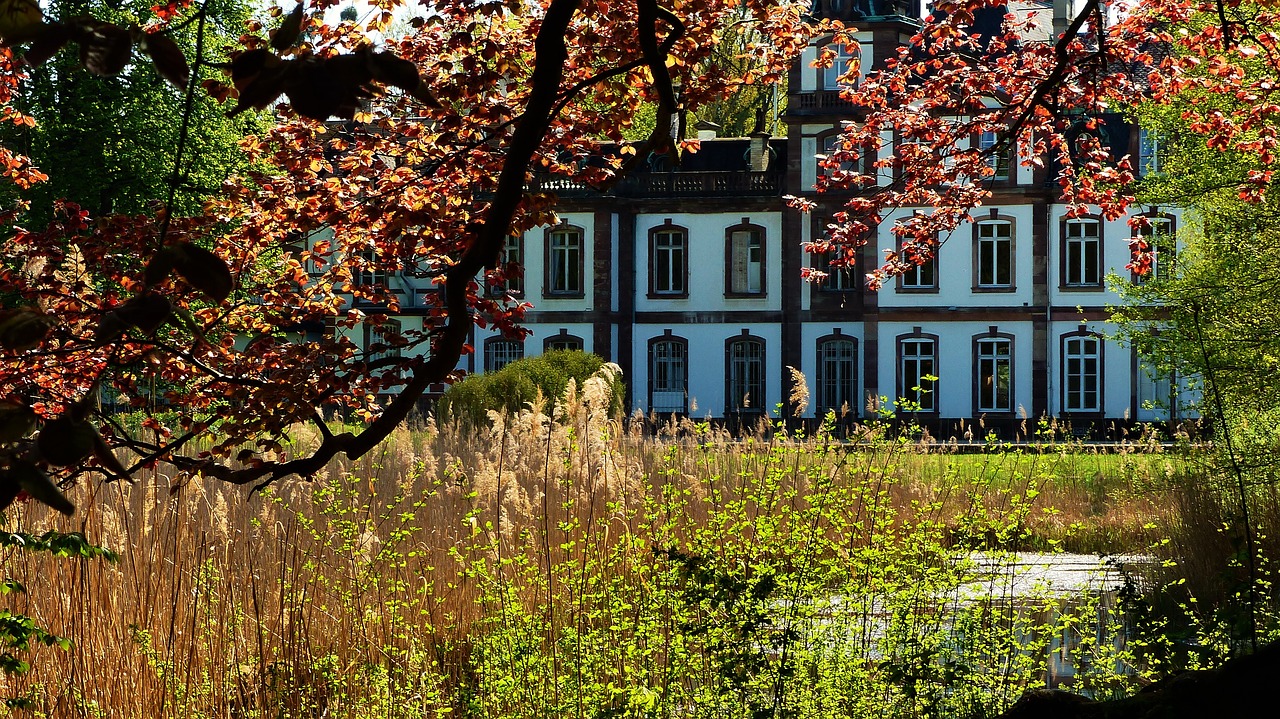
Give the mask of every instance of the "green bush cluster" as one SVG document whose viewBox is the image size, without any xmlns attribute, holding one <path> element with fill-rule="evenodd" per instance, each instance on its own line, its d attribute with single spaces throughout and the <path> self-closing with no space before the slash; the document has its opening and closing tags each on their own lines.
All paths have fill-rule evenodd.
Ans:
<svg viewBox="0 0 1280 719">
<path fill-rule="evenodd" d="M 506 414 L 515 414 L 537 402 L 540 396 L 548 402 L 548 415 L 552 404 L 563 400 L 570 379 L 579 388 L 605 365 L 605 360 L 597 355 L 575 350 L 552 350 L 537 356 L 523 358 L 495 372 L 469 376 L 449 388 L 437 404 L 437 418 L 442 422 L 455 422 L 472 427 L 488 426 L 488 412 L 492 410 Z M 622 380 L 614 379 L 609 399 L 609 412 L 613 417 L 622 411 L 624 388 Z"/>
</svg>

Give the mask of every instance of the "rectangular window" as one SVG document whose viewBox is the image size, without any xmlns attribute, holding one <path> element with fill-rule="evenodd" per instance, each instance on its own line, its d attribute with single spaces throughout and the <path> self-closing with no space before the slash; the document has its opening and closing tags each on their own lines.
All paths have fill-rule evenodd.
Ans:
<svg viewBox="0 0 1280 719">
<path fill-rule="evenodd" d="M 365 342 L 366 362 L 371 363 L 384 358 L 401 356 L 401 322 L 393 318 L 384 318 L 376 324 L 369 322 L 365 323 Z"/>
<path fill-rule="evenodd" d="M 687 409 L 687 351 L 685 343 L 677 340 L 663 340 L 651 344 L 651 411 L 659 413 L 685 413 Z"/>
<path fill-rule="evenodd" d="M 687 295 L 686 278 L 687 274 L 686 261 L 686 234 L 681 230 L 661 230 L 654 233 L 652 243 L 652 290 L 654 294 L 673 295 Z"/>
<path fill-rule="evenodd" d="M 979 223 L 977 227 L 978 234 L 977 265 L 978 287 L 985 289 L 1003 289 L 1012 287 L 1012 223 L 997 221 Z"/>
<path fill-rule="evenodd" d="M 524 344 L 520 341 L 501 339 L 486 341 L 485 348 L 485 372 L 496 372 L 512 362 L 524 358 Z"/>
<path fill-rule="evenodd" d="M 820 344 L 818 350 L 818 388 L 817 407 L 820 415 L 831 410 L 841 414 L 848 409 L 856 412 L 858 404 L 857 394 L 856 345 L 852 339 L 829 339 Z"/>
<path fill-rule="evenodd" d="M 936 376 L 936 356 L 935 342 L 931 339 L 907 339 L 900 341 L 900 369 L 901 385 L 899 389 L 899 397 L 907 402 L 904 412 L 914 410 L 930 412 L 936 409 L 936 380 L 930 378 Z"/>
<path fill-rule="evenodd" d="M 380 264 L 376 251 L 371 249 L 359 251 L 359 266 L 353 273 L 353 284 L 359 287 L 388 289 L 388 277 L 385 267 Z"/>
<path fill-rule="evenodd" d="M 726 372 L 727 382 L 727 412 L 763 412 L 764 390 L 764 346 L 762 342 L 750 338 L 731 342 L 728 347 Z"/>
<path fill-rule="evenodd" d="M 754 228 L 730 231 L 728 246 L 728 294 L 740 295 L 753 294 L 762 294 L 764 290 L 763 275 L 764 253 L 762 233 Z"/>
<path fill-rule="evenodd" d="M 518 235 L 508 235 L 505 240 L 503 249 L 502 262 L 506 275 L 505 288 L 508 293 L 515 296 L 522 296 L 524 292 L 524 279 L 521 273 L 524 265 L 523 236 Z"/>
<path fill-rule="evenodd" d="M 844 75 L 849 72 L 851 64 L 854 64 L 855 55 L 850 52 L 848 46 L 839 42 L 830 44 L 831 49 L 834 49 L 836 54 L 832 66 L 823 70 L 823 90 L 839 90 L 857 83 L 853 82 L 841 82 Z"/>
<path fill-rule="evenodd" d="M 1010 172 L 1010 153 L 1007 148 L 999 153 L 991 154 L 986 157 L 986 163 L 995 171 L 991 179 L 1000 180 L 1008 180 Z M 990 153 L 997 144 L 998 136 L 996 132 L 984 132 L 980 135 L 979 146 L 980 150 L 985 153 Z"/>
<path fill-rule="evenodd" d="M 1173 401 L 1173 384 L 1169 375 L 1160 372 L 1156 367 L 1143 363 L 1138 366 L 1137 383 L 1137 405 L 1136 418 L 1140 421 L 1166 421 L 1170 418 Z"/>
<path fill-rule="evenodd" d="M 901 284 L 903 289 L 912 290 L 929 290 L 937 288 L 936 266 L 936 257 L 928 259 L 924 264 L 916 265 L 905 272 L 901 277 Z"/>
<path fill-rule="evenodd" d="M 553 336 L 546 339 L 544 345 L 545 351 L 582 351 L 584 348 L 582 339 L 578 337 L 565 334 Z"/>
<path fill-rule="evenodd" d="M 824 253 L 817 256 L 818 260 L 817 267 L 828 274 L 822 285 L 823 290 L 838 292 L 857 290 L 854 273 L 854 268 L 849 266 L 835 266 L 831 264 L 832 253 Z"/>
<path fill-rule="evenodd" d="M 1064 283 L 1067 287 L 1100 286 L 1102 281 L 1101 268 L 1101 260 L 1100 221 L 1087 219 L 1069 220 L 1065 223 L 1064 254 L 1065 272 Z"/>
<path fill-rule="evenodd" d="M 1011 412 L 1013 408 L 1011 390 L 1012 376 L 1011 353 L 1011 342 L 1007 339 L 985 339 L 977 341 L 977 368 L 978 412 Z"/>
<path fill-rule="evenodd" d="M 584 286 L 582 276 L 583 258 L 583 237 L 581 231 L 574 229 L 561 229 L 548 232 L 548 251 L 547 294 L 582 295 Z"/>
<path fill-rule="evenodd" d="M 1142 128 L 1139 131 L 1139 152 L 1138 165 L 1136 169 L 1140 177 L 1160 173 L 1160 138 L 1157 132 Z"/>
<path fill-rule="evenodd" d="M 1069 412 L 1093 412 L 1100 411 L 1100 341 L 1095 336 L 1068 337 L 1064 342 L 1064 409 Z"/>
<path fill-rule="evenodd" d="M 1145 246 L 1144 250 L 1150 254 L 1150 269 L 1145 275 L 1135 275 L 1135 282 L 1142 283 L 1150 279 L 1163 280 L 1168 278 L 1174 266 L 1176 257 L 1176 240 L 1171 219 L 1162 217 L 1149 217 L 1150 226 L 1138 228 L 1136 234 L 1142 241 Z"/>
</svg>

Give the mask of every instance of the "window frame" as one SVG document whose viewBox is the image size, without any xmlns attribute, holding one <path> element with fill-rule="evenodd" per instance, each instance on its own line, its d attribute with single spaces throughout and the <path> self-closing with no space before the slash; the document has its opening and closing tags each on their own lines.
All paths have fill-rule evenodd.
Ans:
<svg viewBox="0 0 1280 719">
<path fill-rule="evenodd" d="M 937 335 L 922 332 L 918 329 L 910 333 L 897 336 L 895 342 L 896 387 L 897 393 L 894 401 L 899 411 L 908 411 L 914 415 L 937 415 L 939 411 L 938 389 L 942 378 L 938 371 L 939 341 Z M 908 344 L 929 343 L 932 347 L 932 353 L 927 355 L 932 363 L 932 372 L 920 372 L 918 367 L 915 373 L 917 380 L 912 386 L 921 386 L 921 392 L 912 393 L 911 388 L 906 383 L 907 373 L 907 356 L 904 352 L 904 347 Z M 899 403 L 903 400 L 914 402 L 919 406 L 920 410 L 905 410 Z M 924 387 L 919 378 L 928 375 L 938 377 L 928 388 Z M 929 400 L 929 407 L 920 401 L 921 396 Z M 914 355 L 919 358 L 926 355 Z"/>
<path fill-rule="evenodd" d="M 724 256 L 725 268 L 725 277 L 724 297 L 729 298 L 763 298 L 768 296 L 768 269 L 767 254 L 768 249 L 767 232 L 762 225 L 751 223 L 747 217 L 742 222 L 726 228 Z M 735 291 L 733 283 L 734 276 L 733 236 L 740 232 L 754 232 L 758 238 L 759 250 L 759 259 L 757 271 L 759 288 L 757 291 Z M 748 273 L 750 272 L 748 260 Z M 748 274 L 748 286 L 750 285 Z"/>
<path fill-rule="evenodd" d="M 1015 374 L 1015 338 L 1013 334 L 1000 332 L 993 328 L 986 332 L 973 336 L 973 406 L 975 414 L 996 415 L 1013 415 L 1016 409 L 1015 394 L 1016 381 Z M 1002 408 L 997 406 L 994 401 L 985 407 L 983 402 L 984 386 L 983 362 L 989 359 L 996 364 L 997 368 L 993 376 L 998 377 L 998 364 L 1006 364 L 1008 369 L 1007 378 L 1007 406 Z M 1004 344 L 1008 350 L 1002 359 L 1000 354 L 984 355 L 982 344 Z"/>
<path fill-rule="evenodd" d="M 1161 133 L 1139 126 L 1137 136 L 1137 163 L 1133 169 L 1136 176 L 1140 178 L 1162 174 L 1160 158 L 1162 140 Z"/>
<path fill-rule="evenodd" d="M 689 297 L 689 232 L 687 228 L 674 224 L 669 217 L 663 224 L 650 228 L 648 235 L 648 297 L 652 299 L 680 299 Z M 677 236 L 681 239 L 679 250 L 681 265 L 678 278 L 680 286 L 677 290 L 659 288 L 659 276 L 656 269 L 659 250 L 658 243 L 660 235 Z M 675 281 L 676 277 L 669 267 L 667 281 Z"/>
<path fill-rule="evenodd" d="M 857 88 L 861 83 L 862 75 L 860 67 L 857 79 L 852 83 L 840 83 L 839 78 L 848 72 L 848 62 L 861 59 L 861 43 L 857 43 L 859 49 L 856 54 L 849 52 L 849 45 L 845 43 L 836 43 L 834 37 L 828 37 L 816 47 L 820 53 L 830 45 L 837 44 L 836 55 L 830 68 L 817 68 L 817 87 L 819 91 L 830 92 L 837 92 L 847 88 Z"/>
<path fill-rule="evenodd" d="M 683 416 L 688 414 L 689 400 L 689 359 L 688 342 L 686 338 L 674 335 L 670 330 L 666 330 L 665 334 L 649 338 L 647 355 L 648 361 L 648 397 L 647 406 L 650 412 L 654 412 L 662 414 L 677 414 Z M 661 345 L 669 345 L 680 350 L 683 361 L 683 375 L 682 386 L 680 390 L 657 390 L 657 375 L 658 357 L 655 350 Z M 659 392 L 675 392 L 680 391 L 683 395 L 681 408 L 678 412 L 665 408 L 661 410 L 655 408 L 654 395 Z"/>
<path fill-rule="evenodd" d="M 561 329 L 558 334 L 546 336 L 543 341 L 543 353 L 558 350 L 585 351 L 585 343 L 582 337 L 570 334 L 566 329 Z M 563 344 L 571 345 L 568 347 L 559 347 L 555 345 Z"/>
<path fill-rule="evenodd" d="M 400 319 L 384 315 L 375 315 L 381 318 L 377 324 L 371 324 L 367 319 L 362 323 L 364 339 L 363 349 L 365 363 L 370 364 L 385 358 L 402 357 L 402 348 L 398 346 L 387 346 L 382 352 L 370 353 L 371 345 L 379 341 L 385 342 L 388 334 L 393 334 L 403 339 L 403 324 Z"/>
<path fill-rule="evenodd" d="M 1099 291 L 1105 288 L 1104 246 L 1105 228 L 1102 218 L 1096 215 L 1085 215 L 1074 218 L 1062 218 L 1060 222 L 1060 260 L 1059 289 L 1066 291 Z M 1096 227 L 1097 233 L 1092 241 L 1094 245 L 1091 253 L 1087 247 L 1089 240 L 1085 235 L 1077 238 L 1070 236 L 1071 227 L 1083 227 L 1089 225 Z M 1072 253 L 1072 244 L 1085 244 L 1079 255 L 1079 261 L 1083 266 L 1073 266 Z M 1089 282 L 1085 276 L 1090 255 L 1095 265 L 1096 278 Z M 1082 281 L 1071 282 L 1071 274 L 1073 270 L 1079 270 Z"/>
<path fill-rule="evenodd" d="M 1061 385 L 1061 410 L 1064 415 L 1087 416 L 1101 416 L 1105 408 L 1104 383 L 1104 339 L 1100 334 L 1083 329 L 1061 334 L 1059 350 L 1061 361 L 1060 373 Z M 1071 365 L 1073 355 L 1079 358 L 1083 361 L 1091 357 L 1096 365 L 1093 373 L 1095 402 L 1093 407 L 1072 406 L 1070 398 L 1073 393 L 1070 386 L 1072 374 Z M 1095 352 L 1091 355 L 1085 354 L 1071 355 L 1068 351 L 1069 345 L 1075 342 L 1089 340 L 1095 341 Z M 1086 394 L 1088 390 L 1082 386 L 1077 394 Z M 1082 380 L 1087 379 L 1087 375 L 1083 372 L 1078 374 Z"/>
<path fill-rule="evenodd" d="M 848 359 L 852 373 L 852 383 L 848 393 L 848 402 L 851 416 L 858 416 L 861 397 L 859 395 L 860 382 L 861 378 L 858 365 L 859 351 L 857 338 L 837 332 L 817 338 L 815 345 L 816 382 L 815 389 L 815 416 L 820 419 L 826 415 L 828 411 L 834 411 L 840 418 L 843 405 L 835 406 L 828 401 L 832 398 L 827 396 L 828 389 L 832 386 L 832 381 L 827 372 L 828 366 L 823 352 L 826 347 L 839 343 L 846 343 L 851 346 L 852 354 Z"/>
<path fill-rule="evenodd" d="M 585 298 L 586 276 L 585 270 L 586 238 L 585 228 L 567 223 L 547 228 L 544 234 L 544 283 L 542 295 L 545 299 Z M 558 290 L 555 286 L 555 264 L 554 259 L 558 249 L 554 244 L 555 237 L 576 232 L 577 240 L 577 288 L 567 287 Z M 571 269 L 571 260 L 565 263 L 565 270 Z"/>
<path fill-rule="evenodd" d="M 992 154 L 984 158 L 986 164 L 996 172 L 992 175 L 982 179 L 987 182 L 1002 183 L 1008 183 L 1014 181 L 1015 165 L 1013 158 L 1017 143 L 1013 143 L 1000 154 Z M 994 131 L 983 131 L 978 133 L 973 146 L 984 152 L 995 146 L 1000 134 Z"/>
<path fill-rule="evenodd" d="M 1017 271 L 1016 258 L 1016 248 L 1017 224 L 1013 217 L 994 215 L 976 220 L 973 231 L 973 266 L 972 291 L 976 293 L 1002 293 L 1015 292 Z M 992 269 L 993 282 L 983 282 L 984 256 L 984 245 L 989 242 L 995 245 L 993 261 L 997 265 Z M 999 250 L 1001 244 L 1005 245 L 1008 281 L 1004 283 L 999 282 Z M 997 236 L 983 237 L 983 230 L 988 227 L 1008 227 L 1008 237 L 1002 238 Z"/>
<path fill-rule="evenodd" d="M 726 339 L 724 376 L 725 380 L 725 416 L 763 415 L 766 409 L 764 404 L 767 399 L 767 346 L 763 339 L 745 332 Z M 758 374 L 753 383 L 750 373 L 739 382 L 735 382 L 735 347 L 754 347 L 755 356 L 744 358 L 744 362 L 752 362 L 758 364 Z M 750 398 L 749 405 L 741 406 L 742 397 Z M 736 390 L 740 388 L 746 390 L 739 395 Z"/>
<path fill-rule="evenodd" d="M 491 297 L 500 297 L 504 295 L 517 298 L 525 297 L 525 239 L 522 233 L 506 235 L 500 255 L 499 266 L 507 271 L 514 265 L 519 272 L 513 276 L 509 271 L 503 282 L 494 282 L 489 284 L 489 293 Z"/>
<path fill-rule="evenodd" d="M 525 357 L 525 341 L 512 339 L 501 335 L 486 338 L 484 342 L 483 372 L 486 374 L 498 371 L 509 364 Z M 503 344 L 517 349 L 516 356 L 495 367 L 494 365 L 499 349 Z"/>
<path fill-rule="evenodd" d="M 1168 213 L 1153 211 L 1135 215 L 1145 218 L 1151 226 L 1147 228 L 1133 228 L 1131 242 L 1135 243 L 1140 240 L 1147 244 L 1152 254 L 1151 271 L 1144 275 L 1131 272 L 1131 281 L 1135 284 L 1143 284 L 1151 279 L 1158 280 L 1167 279 L 1167 274 L 1162 274 L 1161 266 L 1167 268 L 1162 272 L 1166 273 L 1177 264 L 1177 217 Z M 1148 242 L 1145 238 L 1158 236 L 1154 231 L 1156 223 L 1167 223 L 1169 230 L 1165 236 L 1169 239 L 1163 243 Z M 1169 254 L 1173 257 L 1162 263 L 1159 258 L 1163 254 Z M 1151 233 L 1144 235 L 1144 230 Z"/>
</svg>

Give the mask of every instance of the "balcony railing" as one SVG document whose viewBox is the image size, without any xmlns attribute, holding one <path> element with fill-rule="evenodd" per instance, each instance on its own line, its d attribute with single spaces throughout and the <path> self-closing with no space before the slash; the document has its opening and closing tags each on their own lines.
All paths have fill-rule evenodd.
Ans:
<svg viewBox="0 0 1280 719">
<path fill-rule="evenodd" d="M 782 173 L 770 171 L 758 172 L 744 171 L 675 172 L 637 173 L 624 178 L 609 189 L 597 190 L 583 183 L 563 178 L 536 176 L 531 184 L 530 190 L 552 192 L 564 196 L 579 196 L 595 194 L 605 194 L 623 197 L 647 197 L 772 196 L 781 193 Z"/>
<path fill-rule="evenodd" d="M 788 97 L 788 107 L 790 112 L 810 112 L 826 110 L 832 110 L 847 111 L 856 108 L 853 104 L 841 97 L 840 91 L 836 90 L 821 91 L 793 94 Z"/>
</svg>

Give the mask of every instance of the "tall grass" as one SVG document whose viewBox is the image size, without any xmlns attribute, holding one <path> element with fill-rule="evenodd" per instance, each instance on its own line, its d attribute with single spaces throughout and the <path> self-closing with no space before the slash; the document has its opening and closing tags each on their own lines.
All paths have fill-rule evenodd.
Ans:
<svg viewBox="0 0 1280 719">
<path fill-rule="evenodd" d="M 993 452 L 959 460 L 920 453 L 879 426 L 857 428 L 865 440 L 855 452 L 821 431 L 804 437 L 776 425 L 743 438 L 688 420 L 659 425 L 610 419 L 603 384 L 591 380 L 555 408 L 535 407 L 473 434 L 431 425 L 399 431 L 371 457 L 331 464 L 320 478 L 282 482 L 257 495 L 198 477 L 145 473 L 134 482 L 80 486 L 77 517 L 62 521 L 30 503 L 10 515 L 11 525 L 72 528 L 119 552 L 119 563 L 61 561 L 5 549 L 3 570 L 27 586 L 14 607 L 75 644 L 71 651 L 34 650 L 32 673 L 7 679 L 9 693 L 29 696 L 37 714 L 54 717 L 330 717 L 985 716 L 1012 702 L 1023 687 L 1044 682 L 1046 656 L 1065 631 L 1084 637 L 1076 656 L 1080 685 L 1109 691 L 1135 663 L 1122 643 L 1099 639 L 1095 607 L 1066 612 L 1052 594 L 1012 601 L 1002 589 L 1013 581 L 1000 554 L 1016 548 L 1066 546 L 1081 534 L 1097 546 L 1149 542 L 1159 499 L 1115 498 L 1137 476 L 1156 485 L 1167 458 L 1098 459 L 1080 472 L 1063 471 L 1084 462 L 1075 452 Z M 318 439 L 299 427 L 291 451 L 303 451 Z"/>
</svg>

